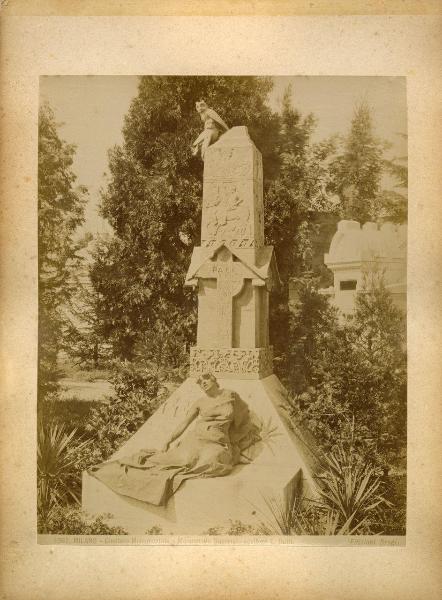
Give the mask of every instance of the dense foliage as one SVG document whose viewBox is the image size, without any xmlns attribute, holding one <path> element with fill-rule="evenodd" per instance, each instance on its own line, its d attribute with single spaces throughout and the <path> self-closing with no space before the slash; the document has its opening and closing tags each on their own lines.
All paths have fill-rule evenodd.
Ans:
<svg viewBox="0 0 442 600">
<path fill-rule="evenodd" d="M 37 448 L 37 507 L 39 516 L 43 521 L 47 519 L 54 507 L 67 505 L 73 502 L 78 504 L 81 478 L 80 461 L 79 457 L 89 443 L 88 441 L 80 441 L 75 437 L 76 433 L 75 429 L 68 432 L 66 425 L 41 419 L 38 425 Z"/>
<path fill-rule="evenodd" d="M 273 141 L 278 133 L 278 120 L 265 103 L 271 85 L 268 79 L 241 77 L 141 77 L 138 94 L 132 103 L 123 128 L 124 142 L 122 146 L 113 148 L 109 155 L 110 178 L 102 199 L 102 212 L 114 229 L 116 235 L 105 245 L 95 263 L 92 278 L 95 287 L 104 297 L 106 304 L 106 332 L 113 344 L 115 354 L 123 358 L 133 359 L 136 344 L 144 333 L 150 334 L 159 322 L 165 331 L 161 334 L 183 345 L 194 339 L 196 320 L 196 294 L 182 287 L 193 247 L 198 244 L 200 222 L 203 166 L 200 159 L 192 156 L 189 146 L 201 131 L 201 123 L 195 109 L 195 101 L 202 97 L 226 119 L 229 125 L 247 125 L 253 138 L 262 150 L 267 175 L 272 173 L 278 165 Z"/>
<path fill-rule="evenodd" d="M 102 369 L 109 365 L 112 355 L 110 344 L 106 342 L 105 327 L 105 305 L 102 295 L 94 287 L 91 280 L 92 269 L 89 263 L 83 271 L 78 273 L 76 280 L 76 289 L 71 299 L 68 315 L 69 319 L 67 323 L 63 339 L 65 351 L 74 363 L 84 369 Z M 91 258 L 96 254 L 93 251 Z"/>
<path fill-rule="evenodd" d="M 108 402 L 99 404 L 91 410 L 86 425 L 86 429 L 92 437 L 92 442 L 87 454 L 85 467 L 107 460 L 115 450 L 141 427 L 158 406 L 162 398 L 162 391 L 157 375 L 146 369 L 123 363 L 116 368 L 112 379 L 115 389 L 115 396 L 108 399 Z"/>
<path fill-rule="evenodd" d="M 336 211 L 335 197 L 333 193 L 333 177 L 328 164 L 335 151 L 335 140 L 331 139 L 317 144 L 311 144 L 310 137 L 316 122 L 311 114 L 304 118 L 292 105 L 291 92 L 289 88 L 283 99 L 277 150 L 280 161 L 280 167 L 276 177 L 271 181 L 265 195 L 265 224 L 266 242 L 274 247 L 281 283 L 280 288 L 273 293 L 272 298 L 270 318 L 270 334 L 276 357 L 275 367 L 279 376 L 283 377 L 287 370 L 287 351 L 291 343 L 289 325 L 290 314 L 289 305 L 289 283 L 293 277 L 302 276 L 311 269 L 312 250 L 312 238 L 317 229 L 313 216 L 318 213 L 328 213 Z"/>
<path fill-rule="evenodd" d="M 368 456 L 387 472 L 392 465 L 403 466 L 406 444 L 406 363 L 404 315 L 394 306 L 391 296 L 385 288 L 382 278 L 375 277 L 366 282 L 366 288 L 357 296 L 355 314 L 343 321 L 338 319 L 336 313 L 317 292 L 311 282 L 299 288 L 299 301 L 294 307 L 291 320 L 292 337 L 296 342 L 290 351 L 288 384 L 294 395 L 294 416 L 303 421 L 325 451 L 329 451 L 337 442 L 350 440 L 362 456 Z"/>
<path fill-rule="evenodd" d="M 111 533 L 99 518 L 91 526 L 77 511 L 69 512 L 80 503 L 82 471 L 105 460 L 147 420 L 163 399 L 163 390 L 155 373 L 147 369 L 124 363 L 115 366 L 112 379 L 116 396 L 108 398 L 106 402 L 92 403 L 62 400 L 57 393 L 48 394 L 39 404 L 39 420 L 37 446 L 37 486 L 39 530 L 43 532 L 75 533 Z M 62 526 L 63 514 L 67 520 L 66 526 Z"/>
<path fill-rule="evenodd" d="M 289 333 L 289 283 L 292 277 L 302 277 L 311 269 L 314 250 L 312 243 L 320 228 L 320 215 L 334 215 L 363 221 L 381 215 L 387 197 L 380 186 L 382 171 L 399 169 L 383 159 L 385 145 L 374 136 L 370 109 L 364 104 L 357 107 L 348 136 L 343 139 L 336 137 L 314 144 L 310 140 L 316 122 L 312 115 L 303 116 L 294 108 L 290 88 L 283 97 L 281 113 L 273 113 L 266 102 L 272 84 L 268 78 L 244 77 L 141 77 L 138 94 L 132 103 L 123 128 L 124 144 L 109 151 L 110 176 L 102 197 L 102 212 L 114 229 L 115 236 L 98 244 L 91 278 L 95 289 L 102 301 L 103 335 L 112 342 L 114 356 L 134 360 L 140 347 L 161 363 L 185 364 L 186 347 L 194 341 L 196 325 L 196 300 L 194 292 L 182 287 L 193 246 L 199 243 L 202 184 L 202 162 L 190 154 L 189 146 L 202 127 L 194 107 L 195 99 L 202 97 L 222 115 L 230 126 L 247 125 L 252 138 L 263 155 L 266 243 L 274 246 L 282 283 L 271 304 L 271 341 L 275 348 L 276 364 L 280 377 L 287 371 L 287 349 L 292 343 Z"/>
<path fill-rule="evenodd" d="M 404 192 L 408 185 L 408 171 L 406 163 L 406 156 L 387 160 L 384 155 L 386 150 L 390 147 L 390 143 L 377 137 L 374 132 L 372 113 L 367 103 L 363 102 L 356 106 L 348 135 L 341 139 L 337 154 L 329 167 L 333 175 L 334 188 L 339 197 L 339 213 L 341 218 L 354 219 L 362 223 L 382 219 L 401 223 L 407 221 L 407 202 Z M 384 174 L 389 174 L 395 183 L 396 190 L 384 190 L 382 186 Z"/>
<path fill-rule="evenodd" d="M 354 115 L 350 132 L 344 143 L 344 152 L 338 157 L 333 166 L 336 175 L 335 180 L 342 204 L 342 217 L 354 219 L 364 222 L 376 216 L 373 213 L 374 203 L 380 189 L 382 166 L 382 154 L 383 148 L 381 142 L 374 137 L 372 126 L 372 120 L 370 110 L 366 104 L 362 103 L 357 108 Z"/>
</svg>

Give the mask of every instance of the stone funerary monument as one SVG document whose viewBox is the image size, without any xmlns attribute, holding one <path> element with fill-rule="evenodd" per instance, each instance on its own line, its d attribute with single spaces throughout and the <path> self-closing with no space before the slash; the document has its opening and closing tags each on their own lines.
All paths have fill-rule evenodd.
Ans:
<svg viewBox="0 0 442 600">
<path fill-rule="evenodd" d="M 166 506 L 156 506 L 117 494 L 86 472 L 83 477 L 83 508 L 91 514 L 110 513 L 114 516 L 111 523 L 123 526 L 131 533 L 143 534 L 152 526 L 160 526 L 164 534 L 201 534 L 211 527 L 228 527 L 230 520 L 239 520 L 247 524 L 257 524 L 266 510 L 265 500 L 282 498 L 294 490 L 314 490 L 311 472 L 313 457 L 302 435 L 293 431 L 288 424 L 285 390 L 272 371 L 272 350 L 269 344 L 269 296 L 274 286 L 278 284 L 278 274 L 273 248 L 264 245 L 263 192 L 262 156 L 250 138 L 246 127 L 233 127 L 205 150 L 201 240 L 201 246 L 194 249 L 185 284 L 193 287 L 198 295 L 198 321 L 197 344 L 190 352 L 190 376 L 128 441 L 112 456 L 113 460 L 133 454 L 143 448 L 160 448 L 196 397 L 202 394 L 195 381 L 200 374 L 209 372 L 215 375 L 221 387 L 235 391 L 247 405 L 261 433 L 250 464 L 239 464 L 227 476 L 187 480 L 169 500 Z"/>
</svg>

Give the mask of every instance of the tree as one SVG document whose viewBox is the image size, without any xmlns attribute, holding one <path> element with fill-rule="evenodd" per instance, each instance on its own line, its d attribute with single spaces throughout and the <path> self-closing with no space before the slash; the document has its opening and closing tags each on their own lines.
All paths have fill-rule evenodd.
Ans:
<svg viewBox="0 0 442 600">
<path fill-rule="evenodd" d="M 64 308 L 72 297 L 74 290 L 71 274 L 81 261 L 79 251 L 84 243 L 75 240 L 75 232 L 84 221 L 84 207 L 87 191 L 84 186 L 74 187 L 76 177 L 72 169 L 75 148 L 73 144 L 68 144 L 59 137 L 53 110 L 45 103 L 39 110 L 38 195 L 38 208 L 39 292 L 39 393 L 44 394 L 55 387 L 58 378 L 57 367 L 57 358 L 61 345 L 62 333 L 66 320 Z"/>
<path fill-rule="evenodd" d="M 123 128 L 124 145 L 112 149 L 109 154 L 110 179 L 102 197 L 101 212 L 115 230 L 115 236 L 102 249 L 91 274 L 95 289 L 103 296 L 107 315 L 105 326 L 116 355 L 128 359 L 133 358 L 138 339 L 153 330 L 157 323 L 163 324 L 164 335 L 179 336 L 181 345 L 187 344 L 194 339 L 196 323 L 196 298 L 194 292 L 182 287 L 193 247 L 199 244 L 203 166 L 200 159 L 192 156 L 188 147 L 201 131 L 201 123 L 195 110 L 195 101 L 203 98 L 220 113 L 230 126 L 245 125 L 263 154 L 266 177 L 270 178 L 279 169 L 275 143 L 279 133 L 279 119 L 267 106 L 266 99 L 272 83 L 266 78 L 242 77 L 141 77 L 137 96 L 132 103 Z"/>
<path fill-rule="evenodd" d="M 395 223 L 406 223 L 408 215 L 407 191 L 408 185 L 408 156 L 396 156 L 391 159 L 384 159 L 384 169 L 394 179 L 395 183 L 393 190 L 382 190 L 381 195 L 380 204 L 381 204 L 385 219 Z M 398 134 L 403 138 L 407 139 L 407 134 Z"/>
<path fill-rule="evenodd" d="M 336 191 L 340 196 L 342 205 L 341 218 L 353 219 L 363 222 L 368 221 L 375 217 L 375 205 L 380 189 L 383 164 L 382 160 L 384 144 L 374 136 L 371 111 L 367 103 L 363 102 L 356 107 L 348 136 L 344 139 L 344 150 L 334 162 L 333 167 L 336 185 Z"/>
<path fill-rule="evenodd" d="M 328 163 L 336 145 L 335 139 L 312 145 L 309 140 L 315 124 L 312 114 L 304 118 L 292 106 L 291 89 L 284 96 L 282 114 L 273 113 L 266 102 L 272 84 L 268 78 L 242 77 L 145 77 L 140 80 L 139 92 L 132 104 L 125 121 L 123 145 L 110 151 L 110 179 L 102 198 L 102 213 L 114 228 L 115 236 L 102 250 L 94 265 L 93 282 L 106 304 L 106 333 L 112 341 L 115 354 L 122 358 L 133 359 L 142 339 L 157 339 L 171 340 L 181 348 L 194 340 L 196 324 L 196 298 L 194 293 L 182 288 L 193 246 L 199 244 L 203 164 L 192 156 L 188 147 L 202 129 L 193 103 L 202 97 L 220 113 L 230 126 L 246 125 L 255 143 L 263 154 L 266 243 L 274 245 L 283 284 L 279 294 L 273 297 L 271 307 L 272 339 L 277 355 L 283 356 L 287 345 L 288 299 L 288 282 L 290 277 L 303 272 L 308 264 L 312 231 L 311 214 L 330 209 L 330 196 L 333 184 Z"/>
<path fill-rule="evenodd" d="M 265 195 L 265 211 L 266 241 L 274 247 L 282 284 L 278 292 L 273 295 L 270 316 L 270 328 L 276 357 L 275 366 L 279 375 L 284 378 L 287 374 L 290 348 L 292 343 L 289 324 L 290 319 L 289 300 L 289 282 L 295 277 L 309 277 L 312 254 L 312 239 L 317 229 L 313 219 L 317 213 L 334 211 L 336 207 L 332 192 L 333 181 L 329 166 L 330 157 L 335 153 L 336 140 L 332 138 L 317 144 L 311 144 L 310 137 L 316 123 L 313 115 L 302 116 L 292 105 L 292 91 L 289 86 L 284 96 L 282 104 L 280 133 L 276 150 L 280 158 L 280 167 L 277 175 L 270 184 Z"/>
<path fill-rule="evenodd" d="M 104 304 L 102 295 L 93 286 L 90 273 L 91 267 L 90 262 L 87 267 L 76 274 L 76 290 L 71 300 L 68 313 L 68 321 L 63 338 L 63 349 L 79 366 L 98 368 L 103 367 L 104 363 L 111 357 L 109 346 L 106 342 Z M 98 253 L 96 249 L 92 253 L 92 257 Z"/>
</svg>

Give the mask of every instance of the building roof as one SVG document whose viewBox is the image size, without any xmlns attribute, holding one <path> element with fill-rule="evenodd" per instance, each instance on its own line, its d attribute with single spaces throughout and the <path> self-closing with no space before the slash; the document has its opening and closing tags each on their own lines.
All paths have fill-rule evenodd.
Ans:
<svg viewBox="0 0 442 600">
<path fill-rule="evenodd" d="M 406 226 L 389 223 L 385 223 L 378 227 L 377 223 L 367 222 L 362 227 L 358 221 L 343 220 L 338 223 L 338 228 L 331 242 L 329 252 L 324 255 L 324 263 L 329 266 L 334 264 L 373 261 L 378 260 L 387 261 L 406 260 Z"/>
</svg>

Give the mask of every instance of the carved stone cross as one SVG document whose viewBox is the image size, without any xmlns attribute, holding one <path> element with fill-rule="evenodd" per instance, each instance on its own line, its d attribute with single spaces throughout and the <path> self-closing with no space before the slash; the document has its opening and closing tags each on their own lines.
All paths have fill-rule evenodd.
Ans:
<svg viewBox="0 0 442 600">
<path fill-rule="evenodd" d="M 244 265 L 240 261 L 235 261 L 233 255 L 227 248 L 223 247 L 216 255 L 216 260 L 206 262 L 197 272 L 197 277 L 208 278 L 213 278 L 217 280 L 217 301 L 218 337 L 216 347 L 232 348 L 233 335 L 233 298 L 240 293 L 243 287 L 245 278 L 253 276 L 252 272 Z"/>
</svg>

